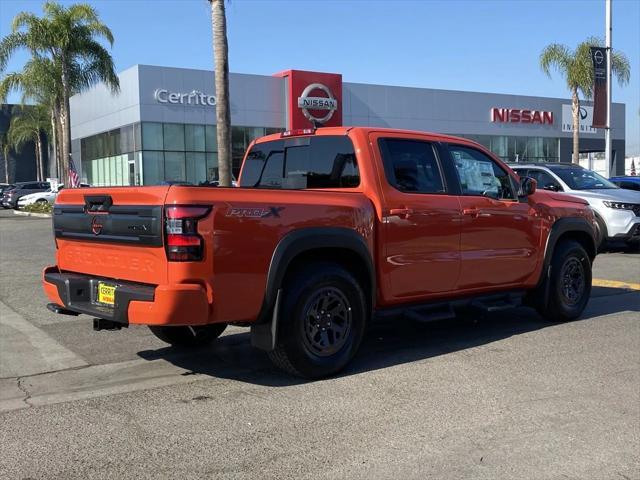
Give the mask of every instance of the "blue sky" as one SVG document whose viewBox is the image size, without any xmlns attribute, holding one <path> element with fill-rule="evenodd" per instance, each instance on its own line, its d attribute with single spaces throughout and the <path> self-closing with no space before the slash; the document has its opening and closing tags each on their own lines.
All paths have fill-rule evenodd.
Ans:
<svg viewBox="0 0 640 480">
<path fill-rule="evenodd" d="M 227 6 L 231 72 L 269 74 L 291 68 L 343 73 L 344 81 L 569 98 L 565 83 L 558 74 L 548 79 L 538 68 L 538 55 L 546 44 L 557 41 L 572 46 L 592 35 L 604 37 L 605 0 L 448 0 L 333 0 L 315 1 L 229 0 Z M 112 52 L 119 71 L 137 63 L 207 69 L 213 68 L 209 9 L 207 0 L 90 0 L 113 31 L 116 40 Z M 624 52 L 631 61 L 631 82 L 623 88 L 614 85 L 613 100 L 627 104 L 627 154 L 640 155 L 640 0 L 613 0 L 614 47 Z M 0 0 L 0 35 L 7 35 L 14 14 L 24 10 L 40 12 L 41 0 Z M 18 54 L 8 67 L 9 71 L 19 69 L 26 56 Z"/>
</svg>

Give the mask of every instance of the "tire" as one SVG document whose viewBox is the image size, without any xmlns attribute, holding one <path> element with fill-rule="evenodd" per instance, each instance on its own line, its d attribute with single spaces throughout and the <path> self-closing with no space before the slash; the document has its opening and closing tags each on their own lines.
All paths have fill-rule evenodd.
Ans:
<svg viewBox="0 0 640 480">
<path fill-rule="evenodd" d="M 206 345 L 211 343 L 221 335 L 226 328 L 227 324 L 209 324 L 211 325 L 197 326 L 149 326 L 149 328 L 154 335 L 161 340 L 173 346 L 180 347 L 193 347 Z"/>
<path fill-rule="evenodd" d="M 304 269 L 288 276 L 284 285 L 284 295 L 281 312 L 279 317 L 277 345 L 269 354 L 271 361 L 278 367 L 295 376 L 311 379 L 318 379 L 332 375 L 344 368 L 355 355 L 360 345 L 367 321 L 366 297 L 361 287 L 352 275 L 340 265 L 326 262 L 305 265 Z"/>
<path fill-rule="evenodd" d="M 44 204 L 48 203 L 46 199 L 39 199 L 34 203 L 39 204 Z"/>
<path fill-rule="evenodd" d="M 590 297 L 592 281 L 591 261 L 585 249 L 577 242 L 570 240 L 565 240 L 557 245 L 553 254 L 550 277 L 546 280 L 549 288 L 547 302 L 540 300 L 536 306 L 538 313 L 547 320 L 557 322 L 569 321 L 578 318 L 583 311 Z M 543 299 L 544 295 L 538 297 Z"/>
</svg>

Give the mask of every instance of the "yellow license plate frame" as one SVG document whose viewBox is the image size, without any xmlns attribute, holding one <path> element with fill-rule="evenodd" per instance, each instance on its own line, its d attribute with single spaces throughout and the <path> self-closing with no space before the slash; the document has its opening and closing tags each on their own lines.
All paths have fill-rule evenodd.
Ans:
<svg viewBox="0 0 640 480">
<path fill-rule="evenodd" d="M 115 296 L 116 286 L 107 283 L 99 282 L 97 286 L 97 302 L 103 304 L 113 306 L 115 305 Z"/>
</svg>

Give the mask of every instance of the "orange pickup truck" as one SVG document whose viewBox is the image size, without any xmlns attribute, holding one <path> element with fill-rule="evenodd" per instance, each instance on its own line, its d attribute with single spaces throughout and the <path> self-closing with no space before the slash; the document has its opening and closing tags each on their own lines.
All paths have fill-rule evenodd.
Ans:
<svg viewBox="0 0 640 480">
<path fill-rule="evenodd" d="M 146 325 L 161 339 L 175 346 L 198 345 L 214 341 L 229 324 L 251 327 L 251 344 L 266 351 L 275 364 L 295 375 L 316 379 L 338 372 L 355 356 L 367 325 L 373 317 L 403 315 L 419 321 L 452 318 L 460 308 L 484 313 L 527 303 L 552 322 L 578 318 L 587 303 L 591 288 L 591 266 L 595 255 L 593 214 L 584 200 L 537 190 L 534 179 L 521 178 L 482 146 L 462 138 L 418 132 L 375 128 L 339 127 L 286 132 L 257 139 L 247 150 L 237 188 L 186 185 L 66 189 L 57 197 L 53 218 L 57 263 L 44 269 L 43 284 L 50 310 L 65 314 L 85 314 L 94 317 L 94 329 L 117 329 L 131 325 Z"/>
</svg>

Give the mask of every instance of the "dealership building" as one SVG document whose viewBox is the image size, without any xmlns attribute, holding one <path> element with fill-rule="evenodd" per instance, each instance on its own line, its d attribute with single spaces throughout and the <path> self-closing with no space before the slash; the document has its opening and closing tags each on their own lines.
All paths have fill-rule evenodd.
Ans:
<svg viewBox="0 0 640 480">
<path fill-rule="evenodd" d="M 510 162 L 537 161 L 570 162 L 572 152 L 572 121 L 570 100 L 566 99 L 352 83 L 344 82 L 339 74 L 290 70 L 269 76 L 230 73 L 233 170 L 237 176 L 245 149 L 254 138 L 267 134 L 297 128 L 344 125 L 398 128 L 452 134 L 472 139 L 484 145 L 504 160 Z M 115 94 L 102 84 L 71 98 L 71 130 L 73 159 L 83 181 L 95 185 L 151 185 L 166 181 L 184 181 L 199 183 L 217 177 L 217 154 L 214 73 L 209 71 L 141 65 L 137 65 L 120 73 L 120 91 Z M 625 153 L 625 104 L 614 103 L 612 107 L 612 173 L 623 173 Z M 604 130 L 591 128 L 593 109 L 586 101 L 581 108 L 580 149 L 583 153 L 605 151 Z"/>
</svg>

